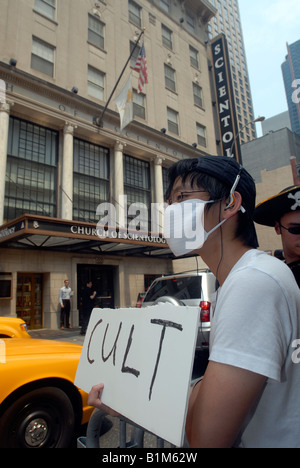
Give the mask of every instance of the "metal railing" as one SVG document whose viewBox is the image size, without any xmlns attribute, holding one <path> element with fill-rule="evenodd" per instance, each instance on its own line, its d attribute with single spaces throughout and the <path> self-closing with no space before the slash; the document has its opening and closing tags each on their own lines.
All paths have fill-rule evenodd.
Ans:
<svg viewBox="0 0 300 468">
<path fill-rule="evenodd" d="M 144 448 L 144 439 L 145 433 L 149 434 L 144 428 L 140 427 L 125 419 L 121 418 L 119 420 L 120 427 L 119 428 L 119 444 L 118 448 Z M 103 410 L 95 409 L 88 424 L 86 437 L 79 437 L 77 441 L 77 448 L 101 448 L 101 443 L 100 441 L 101 433 L 104 421 L 107 415 Z M 154 434 L 152 434 L 156 440 L 156 448 L 165 448 L 165 441 Z M 131 441 L 127 441 L 127 425 L 132 426 Z"/>
</svg>

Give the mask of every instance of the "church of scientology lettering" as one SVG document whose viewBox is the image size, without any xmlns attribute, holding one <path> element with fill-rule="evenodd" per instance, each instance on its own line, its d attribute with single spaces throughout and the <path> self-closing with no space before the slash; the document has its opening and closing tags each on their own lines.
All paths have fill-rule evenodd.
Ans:
<svg viewBox="0 0 300 468">
<path fill-rule="evenodd" d="M 241 151 L 237 136 L 238 132 L 236 117 L 234 96 L 233 96 L 230 66 L 228 55 L 227 42 L 225 37 L 222 33 L 221 35 L 212 40 L 212 47 L 213 63 L 215 88 L 218 110 L 218 117 L 221 142 L 222 154 L 226 156 L 235 158 L 239 162 L 241 162 Z"/>
</svg>

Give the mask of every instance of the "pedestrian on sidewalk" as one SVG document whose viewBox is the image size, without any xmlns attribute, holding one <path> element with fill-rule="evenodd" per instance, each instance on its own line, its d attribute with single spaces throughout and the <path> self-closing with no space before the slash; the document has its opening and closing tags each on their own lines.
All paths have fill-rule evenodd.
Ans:
<svg viewBox="0 0 300 468">
<path fill-rule="evenodd" d="M 69 285 L 69 280 L 65 279 L 67 280 L 64 280 L 64 285 L 60 290 L 59 297 L 61 309 L 60 318 L 60 328 L 63 330 L 65 327 L 69 329 L 73 328 L 70 324 L 70 320 L 71 298 L 73 296 L 73 292 L 70 286 Z"/>
<path fill-rule="evenodd" d="M 90 316 L 94 306 L 94 301 L 97 293 L 96 291 L 92 291 L 92 281 L 88 281 L 90 282 L 87 282 L 85 287 L 83 291 L 82 299 L 83 313 L 83 319 L 82 328 L 80 333 L 81 335 L 85 335 L 86 334 L 86 330 L 89 322 Z"/>
</svg>

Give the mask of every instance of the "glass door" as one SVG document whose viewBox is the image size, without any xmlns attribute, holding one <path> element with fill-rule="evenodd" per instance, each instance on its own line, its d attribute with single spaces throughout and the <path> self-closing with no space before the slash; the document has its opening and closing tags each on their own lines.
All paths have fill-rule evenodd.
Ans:
<svg viewBox="0 0 300 468">
<path fill-rule="evenodd" d="M 43 278 L 43 274 L 25 273 L 19 273 L 17 279 L 17 299 L 16 308 L 17 316 L 25 321 L 29 329 L 37 329 L 42 328 L 43 324 L 42 294 Z"/>
</svg>

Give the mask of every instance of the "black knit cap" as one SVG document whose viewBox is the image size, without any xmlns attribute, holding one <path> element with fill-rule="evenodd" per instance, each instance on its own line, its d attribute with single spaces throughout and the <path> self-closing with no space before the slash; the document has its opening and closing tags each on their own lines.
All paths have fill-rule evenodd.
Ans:
<svg viewBox="0 0 300 468">
<path fill-rule="evenodd" d="M 240 175 L 240 180 L 235 190 L 241 194 L 242 198 L 242 204 L 249 218 L 253 218 L 253 214 L 255 209 L 256 191 L 255 183 L 252 177 L 237 161 L 232 158 L 219 156 L 200 156 L 194 170 L 196 170 L 216 178 L 230 188 L 232 187 L 235 182 L 238 175 Z"/>
</svg>

